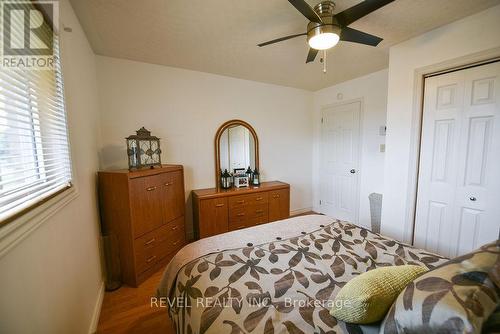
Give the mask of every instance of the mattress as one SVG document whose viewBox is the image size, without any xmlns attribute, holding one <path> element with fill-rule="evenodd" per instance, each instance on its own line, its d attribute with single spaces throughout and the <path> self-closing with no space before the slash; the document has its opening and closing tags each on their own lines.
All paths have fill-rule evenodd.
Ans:
<svg viewBox="0 0 500 334">
<path fill-rule="evenodd" d="M 378 333 L 379 324 L 364 326 L 343 323 L 330 316 L 329 311 L 339 290 L 353 277 L 377 267 L 410 264 L 420 265 L 432 268 L 445 262 L 445 258 L 399 242 L 350 223 L 319 215 L 310 215 L 285 220 L 203 239 L 187 245 L 174 257 L 167 267 L 158 289 L 158 295 L 166 306 L 178 334 L 203 333 L 352 333 Z"/>
</svg>

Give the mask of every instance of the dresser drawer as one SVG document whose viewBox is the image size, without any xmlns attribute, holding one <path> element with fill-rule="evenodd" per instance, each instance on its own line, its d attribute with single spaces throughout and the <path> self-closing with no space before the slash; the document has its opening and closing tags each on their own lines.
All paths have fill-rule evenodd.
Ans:
<svg viewBox="0 0 500 334">
<path fill-rule="evenodd" d="M 246 207 L 242 206 L 243 207 L 234 207 L 229 209 L 229 222 L 231 223 L 242 222 L 246 220 L 247 218 L 247 212 Z"/>
<path fill-rule="evenodd" d="M 233 231 L 251 227 L 267 223 L 269 222 L 267 213 L 258 217 L 246 218 L 245 220 L 241 221 L 230 221 L 229 224 L 229 231 Z"/>
<path fill-rule="evenodd" d="M 228 203 L 230 210 L 236 208 L 240 208 L 246 206 L 244 205 L 248 205 L 248 196 L 243 196 L 245 195 L 241 196 L 237 196 L 229 197 L 228 199 Z"/>
<path fill-rule="evenodd" d="M 261 192 L 261 193 L 245 195 L 238 196 L 234 196 L 229 198 L 229 209 L 234 208 L 246 206 L 250 205 L 265 204 L 269 202 L 269 196 L 267 192 Z"/>
<path fill-rule="evenodd" d="M 158 258 L 158 251 L 160 239 L 159 232 L 157 229 L 135 240 L 134 244 L 135 250 L 136 272 L 140 273 L 146 270 L 151 267 L 157 262 Z"/>
<path fill-rule="evenodd" d="M 169 254 L 174 252 L 185 244 L 185 236 L 184 219 L 183 217 L 167 224 L 134 240 L 136 267 L 136 272 L 141 273 L 155 265 L 160 260 Z"/>
<path fill-rule="evenodd" d="M 269 207 L 267 203 L 265 204 L 260 204 L 248 206 L 246 209 L 246 214 L 248 218 L 248 219 L 259 218 L 267 218 L 268 216 L 269 211 Z"/>
<path fill-rule="evenodd" d="M 234 208 L 230 209 L 229 224 L 229 230 L 235 230 L 239 229 L 253 226 L 268 222 L 268 215 L 269 213 L 268 204 L 259 204 L 255 205 L 250 205 L 240 208 Z"/>
<path fill-rule="evenodd" d="M 251 226 L 255 226 L 268 223 L 269 221 L 267 213 L 266 215 L 262 215 L 264 216 L 250 218 L 247 222 L 248 225 Z"/>
<path fill-rule="evenodd" d="M 235 222 L 229 222 L 229 231 L 233 231 L 242 229 L 254 226 L 255 225 L 252 225 L 248 219 L 243 220 L 245 221 Z"/>
<path fill-rule="evenodd" d="M 249 205 L 256 205 L 267 204 L 269 201 L 269 196 L 268 192 L 261 192 L 263 193 L 258 193 L 253 195 L 249 195 Z"/>
<path fill-rule="evenodd" d="M 232 209 L 229 217 L 228 224 L 228 230 L 231 231 L 240 229 L 248 227 L 250 227 L 248 215 L 246 209 L 247 208 L 242 208 L 238 209 Z"/>
<path fill-rule="evenodd" d="M 184 246 L 186 242 L 185 233 L 184 220 L 184 216 L 169 223 L 164 227 L 160 233 L 159 253 L 158 254 L 159 258 L 163 258 L 169 254 L 175 252 L 183 246 Z"/>
</svg>

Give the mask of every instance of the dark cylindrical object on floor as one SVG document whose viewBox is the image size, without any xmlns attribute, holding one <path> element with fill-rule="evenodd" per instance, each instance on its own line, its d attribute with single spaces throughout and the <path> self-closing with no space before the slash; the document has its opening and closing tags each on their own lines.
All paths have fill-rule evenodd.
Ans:
<svg viewBox="0 0 500 334">
<path fill-rule="evenodd" d="M 118 241 L 117 236 L 112 234 L 102 236 L 104 252 L 106 268 L 106 282 L 105 287 L 106 291 L 113 291 L 121 287 L 122 284 L 121 279 L 121 271 L 119 254 Z"/>
</svg>

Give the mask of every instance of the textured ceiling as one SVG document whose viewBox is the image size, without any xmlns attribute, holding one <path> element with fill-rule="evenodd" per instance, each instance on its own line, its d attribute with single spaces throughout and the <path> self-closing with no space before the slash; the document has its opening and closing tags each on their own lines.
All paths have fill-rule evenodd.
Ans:
<svg viewBox="0 0 500 334">
<path fill-rule="evenodd" d="M 259 49 L 256 44 L 282 36 L 304 32 L 308 21 L 285 0 L 95 0 L 70 0 L 96 54 L 212 73 L 239 78 L 305 89 L 313 91 L 385 68 L 388 64 L 388 50 L 390 46 L 448 23 L 498 4 L 500 0 L 397 0 L 352 24 L 351 27 L 382 37 L 384 41 L 377 48 L 345 42 L 340 43 L 328 53 L 328 74 L 322 74 L 322 66 L 318 60 L 313 64 L 304 64 L 308 49 L 306 38 L 302 37 Z M 336 13 L 357 4 L 360 0 L 337 0 Z M 320 1 L 307 1 L 312 5 Z"/>
</svg>

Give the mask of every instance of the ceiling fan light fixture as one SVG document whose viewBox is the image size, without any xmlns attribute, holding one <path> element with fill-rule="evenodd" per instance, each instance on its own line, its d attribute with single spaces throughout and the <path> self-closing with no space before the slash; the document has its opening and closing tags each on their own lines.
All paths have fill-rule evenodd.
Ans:
<svg viewBox="0 0 500 334">
<path fill-rule="evenodd" d="M 333 47 L 338 43 L 340 39 L 339 35 L 336 34 L 332 32 L 328 33 L 323 33 L 316 35 L 313 36 L 308 39 L 308 43 L 311 48 L 318 50 L 325 50 L 329 49 Z"/>
<path fill-rule="evenodd" d="M 328 17 L 324 17 L 323 20 L 327 21 L 322 24 L 318 24 L 313 22 L 309 23 L 308 27 L 307 40 L 309 45 L 312 49 L 321 50 L 326 50 L 331 48 L 338 44 L 340 38 L 341 30 L 339 26 L 331 22 L 332 18 Z"/>
</svg>

